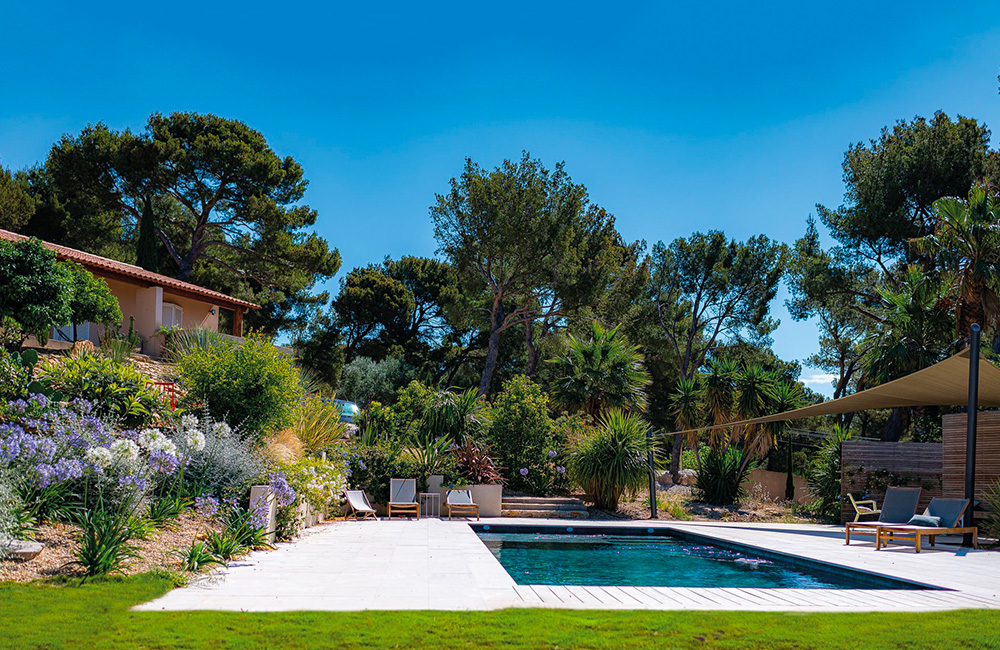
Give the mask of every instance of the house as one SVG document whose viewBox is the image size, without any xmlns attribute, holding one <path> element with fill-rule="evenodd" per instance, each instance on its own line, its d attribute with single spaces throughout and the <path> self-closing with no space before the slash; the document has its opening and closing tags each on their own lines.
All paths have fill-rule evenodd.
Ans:
<svg viewBox="0 0 1000 650">
<path fill-rule="evenodd" d="M 46 248 L 56 253 L 59 259 L 79 263 L 95 276 L 105 280 L 118 301 L 123 315 L 122 332 L 127 331 L 131 323 L 142 342 L 142 352 L 158 358 L 162 351 L 162 336 L 157 336 L 162 328 L 201 328 L 218 331 L 222 312 L 227 312 L 229 325 L 225 333 L 238 337 L 242 336 L 244 314 L 250 309 L 258 309 L 259 305 L 232 297 L 203 287 L 149 271 L 140 267 L 52 243 L 41 242 Z M 49 347 L 65 347 L 75 340 L 89 340 L 98 345 L 103 334 L 103 326 L 86 323 L 57 328 L 51 335 Z M 0 240 L 15 242 L 27 239 L 24 235 L 0 229 Z"/>
</svg>

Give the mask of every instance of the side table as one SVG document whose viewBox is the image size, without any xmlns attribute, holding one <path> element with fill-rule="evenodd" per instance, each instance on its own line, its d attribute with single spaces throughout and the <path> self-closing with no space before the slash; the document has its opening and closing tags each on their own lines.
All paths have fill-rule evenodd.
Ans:
<svg viewBox="0 0 1000 650">
<path fill-rule="evenodd" d="M 434 492 L 424 492 L 418 494 L 418 499 L 420 506 L 421 516 L 441 517 L 441 497 L 440 493 Z"/>
</svg>

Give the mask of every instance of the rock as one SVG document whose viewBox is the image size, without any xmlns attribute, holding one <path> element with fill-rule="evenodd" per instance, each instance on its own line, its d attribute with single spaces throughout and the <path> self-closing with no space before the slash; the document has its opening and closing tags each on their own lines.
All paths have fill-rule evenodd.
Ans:
<svg viewBox="0 0 1000 650">
<path fill-rule="evenodd" d="M 31 560 L 38 556 L 43 551 L 43 545 L 38 542 L 27 540 L 16 540 L 11 542 L 11 546 L 8 550 L 8 554 L 12 560 L 26 562 Z"/>
<path fill-rule="evenodd" d="M 672 478 L 670 472 L 669 471 L 659 474 L 656 479 L 658 484 L 668 486 L 673 484 Z"/>
<path fill-rule="evenodd" d="M 678 484 L 686 486 L 692 486 L 696 484 L 697 480 L 697 473 L 695 470 L 687 469 L 681 469 L 678 473 Z"/>
<path fill-rule="evenodd" d="M 86 340 L 82 340 L 72 343 L 71 356 L 90 353 L 94 353 L 95 349 L 93 342 Z"/>
</svg>

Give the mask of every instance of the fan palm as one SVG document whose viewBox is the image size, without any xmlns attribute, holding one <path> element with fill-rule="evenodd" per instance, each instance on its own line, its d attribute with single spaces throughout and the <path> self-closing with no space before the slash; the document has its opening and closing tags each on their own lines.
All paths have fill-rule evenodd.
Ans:
<svg viewBox="0 0 1000 650">
<path fill-rule="evenodd" d="M 568 408 L 581 409 L 593 418 L 598 418 L 607 408 L 618 408 L 642 410 L 646 403 L 645 389 L 649 382 L 649 377 L 643 367 L 643 358 L 637 346 L 631 345 L 617 328 L 607 329 L 595 321 L 591 324 L 591 340 L 581 341 L 570 335 L 568 349 L 564 355 L 552 361 L 556 367 L 557 378 L 554 383 L 554 390 L 558 399 Z"/>
<path fill-rule="evenodd" d="M 967 200 L 943 197 L 934 203 L 937 224 L 933 233 L 914 242 L 918 251 L 932 253 L 939 267 L 947 271 L 950 282 L 948 293 L 955 298 L 955 326 L 959 337 L 967 337 L 972 324 L 977 323 L 985 328 L 1000 323 L 1000 299 L 997 294 L 1000 258 L 1000 206 L 987 186 L 977 185 L 970 190 Z"/>
</svg>

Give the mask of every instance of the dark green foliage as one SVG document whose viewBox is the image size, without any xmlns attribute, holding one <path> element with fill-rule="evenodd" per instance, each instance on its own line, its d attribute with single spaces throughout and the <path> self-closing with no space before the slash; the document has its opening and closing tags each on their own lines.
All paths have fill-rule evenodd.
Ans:
<svg viewBox="0 0 1000 650">
<path fill-rule="evenodd" d="M 159 272 L 158 251 L 158 242 L 155 223 L 155 215 L 151 196 L 146 196 L 143 201 L 141 215 L 139 219 L 138 234 L 136 245 L 136 265 L 153 272 Z"/>
<path fill-rule="evenodd" d="M 807 478 L 810 493 L 814 499 L 812 507 L 817 514 L 827 519 L 839 522 L 841 512 L 842 494 L 842 474 L 841 455 L 843 442 L 851 438 L 850 433 L 837 426 L 829 437 L 825 440 L 813 460 Z"/>
<path fill-rule="evenodd" d="M 702 455 L 701 468 L 698 473 L 696 489 L 701 499 L 710 504 L 725 506 L 736 504 L 745 496 L 744 484 L 753 468 L 753 462 L 745 463 L 745 453 L 741 448 L 731 446 L 726 448 L 710 449 Z"/>
<path fill-rule="evenodd" d="M 67 523 L 72 521 L 81 504 L 81 500 L 72 482 L 55 483 L 41 489 L 29 482 L 24 482 L 17 485 L 17 491 L 21 501 L 30 517 L 40 522 L 50 522 L 57 521 Z"/>
<path fill-rule="evenodd" d="M 438 196 L 430 211 L 439 248 L 457 272 L 462 293 L 475 302 L 471 314 L 489 314 L 476 319 L 487 337 L 487 352 L 480 379 L 479 393 L 487 396 L 497 365 L 502 333 L 512 328 L 528 327 L 565 317 L 576 303 L 585 304 L 605 288 L 592 271 L 602 268 L 602 247 L 617 240 L 613 217 L 589 200 L 585 186 L 573 183 L 560 162 L 551 171 L 525 151 L 519 161 L 505 160 L 496 170 L 485 170 L 468 158 L 461 176 L 452 180 L 449 192 Z"/>
<path fill-rule="evenodd" d="M 268 531 L 263 527 L 257 526 L 255 522 L 256 515 L 251 508 L 244 508 L 240 506 L 234 506 L 225 509 L 220 518 L 224 529 L 224 533 L 238 545 L 247 549 L 266 548 L 271 548 L 267 535 Z"/>
<path fill-rule="evenodd" d="M 193 113 L 151 114 L 143 133 L 115 132 L 103 124 L 87 127 L 77 136 L 64 136 L 50 151 L 42 181 L 49 190 L 54 234 L 64 231 L 66 239 L 55 237 L 56 242 L 85 247 L 90 241 L 72 241 L 75 231 L 105 231 L 104 240 L 111 250 L 101 251 L 131 262 L 136 244 L 124 234 L 142 230 L 143 214 L 149 199 L 156 214 L 154 229 L 165 253 L 161 271 L 223 292 L 263 304 L 264 309 L 247 313 L 248 325 L 264 327 L 268 330 L 298 327 L 301 316 L 327 297 L 309 294 L 316 282 L 335 275 L 340 263 L 339 253 L 320 237 L 306 230 L 316 223 L 316 212 L 301 203 L 307 185 L 301 166 L 290 157 L 280 158 L 270 147 L 261 133 L 236 120 Z M 140 233 L 145 248 L 150 235 Z M 151 255 L 144 252 L 143 259 L 148 263 Z"/>
<path fill-rule="evenodd" d="M 413 460 L 404 454 L 399 446 L 388 441 L 383 441 L 373 445 L 360 445 L 352 453 L 350 465 L 351 473 L 349 482 L 353 489 L 363 489 L 372 502 L 383 503 L 388 501 L 391 478 L 415 478 L 419 471 Z"/>
<path fill-rule="evenodd" d="M 34 201 L 21 179 L 21 174 L 16 175 L 0 165 L 0 228 L 10 230 L 19 231 L 28 221 L 34 212 Z"/>
<path fill-rule="evenodd" d="M 559 446 L 553 435 L 553 422 L 549 414 L 549 400 L 537 385 L 522 374 L 507 382 L 495 400 L 492 421 L 485 434 L 485 440 L 496 452 L 503 467 L 502 473 L 509 489 L 543 495 L 550 489 L 553 479 L 553 468 L 548 458 L 548 452 Z M 523 475 L 521 470 L 527 470 Z"/>
<path fill-rule="evenodd" d="M 71 304 L 73 297 L 73 279 L 68 266 L 58 261 L 55 254 L 45 249 L 39 241 L 33 239 L 15 243 L 0 241 L 0 318 L 11 318 L 24 332 L 35 335 L 45 342 L 51 329 L 69 323 L 72 315 Z"/>
<path fill-rule="evenodd" d="M 121 325 L 123 316 L 118 301 L 105 281 L 96 277 L 79 264 L 68 262 L 64 262 L 71 274 L 73 294 L 70 304 L 70 323 L 79 324 L 86 322 L 105 325 Z"/>
<path fill-rule="evenodd" d="M 13 400 L 26 398 L 28 394 L 28 387 L 32 382 L 32 370 L 35 363 L 27 364 L 22 359 L 22 355 L 31 352 L 37 359 L 37 354 L 32 350 L 27 350 L 23 352 L 9 352 L 0 346 L 0 377 L 4 377 L 0 384 L 0 404 Z"/>
<path fill-rule="evenodd" d="M 268 338 L 258 334 L 250 334 L 239 345 L 228 343 L 195 350 L 182 357 L 178 365 L 180 380 L 188 392 L 187 403 L 202 405 L 216 420 L 229 422 L 239 428 L 240 434 L 257 443 L 261 443 L 267 434 L 290 424 L 296 406 L 302 395 L 302 388 L 297 370 L 291 358 L 275 347 Z"/>
<path fill-rule="evenodd" d="M 124 563 L 136 556 L 135 547 L 131 544 L 130 517 L 123 511 L 113 509 L 93 508 L 80 511 L 77 516 L 77 522 L 81 529 L 81 545 L 73 564 L 82 567 L 87 577 L 99 576 L 122 571 Z"/>
<path fill-rule="evenodd" d="M 649 426 L 638 414 L 613 409 L 606 412 L 596 426 L 575 443 L 570 449 L 569 468 L 571 480 L 582 487 L 590 500 L 599 508 L 614 511 L 623 495 L 633 494 L 648 483 L 650 472 L 647 453 L 650 449 Z"/>
</svg>

